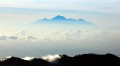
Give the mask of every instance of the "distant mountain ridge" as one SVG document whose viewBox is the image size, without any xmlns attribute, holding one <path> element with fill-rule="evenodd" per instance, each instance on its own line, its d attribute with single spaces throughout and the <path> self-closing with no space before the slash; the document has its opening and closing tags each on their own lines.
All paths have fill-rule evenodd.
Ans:
<svg viewBox="0 0 120 66">
<path fill-rule="evenodd" d="M 76 20 L 76 19 L 67 18 L 63 16 L 59 15 L 56 16 L 50 19 L 45 18 L 35 21 L 34 24 L 48 23 L 61 24 L 59 23 L 66 24 L 79 24 L 90 25 L 94 25 L 92 23 L 87 21 L 83 19 Z"/>
<path fill-rule="evenodd" d="M 66 20 L 68 19 L 63 16 L 58 15 L 53 18 L 51 19 L 54 20 Z"/>
</svg>

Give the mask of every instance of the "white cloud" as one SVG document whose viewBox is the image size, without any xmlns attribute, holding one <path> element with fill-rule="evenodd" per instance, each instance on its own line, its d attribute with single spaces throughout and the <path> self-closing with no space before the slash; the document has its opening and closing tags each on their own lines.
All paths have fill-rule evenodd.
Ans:
<svg viewBox="0 0 120 66">
<path fill-rule="evenodd" d="M 36 57 L 30 57 L 29 56 L 22 58 L 22 59 L 30 61 L 31 60 L 35 58 Z"/>
<path fill-rule="evenodd" d="M 49 41 L 56 41 L 71 40 L 76 40 L 80 41 L 89 40 L 97 40 L 95 39 L 100 40 L 107 40 L 108 38 L 108 42 L 110 38 L 118 38 L 119 34 L 120 36 L 120 31 L 117 30 L 113 31 L 114 30 L 106 31 L 102 30 L 96 31 L 98 30 L 94 31 L 88 31 L 74 30 L 69 30 L 67 31 L 62 31 L 48 32 L 38 32 L 40 31 L 36 32 L 37 31 L 33 32 L 35 31 L 31 32 L 24 31 L 17 33 L 19 32 L 14 33 L 9 35 L 10 34 L 6 35 L 8 34 L 4 35 L 3 33 L 3 36 L 0 36 L 0 40 L 30 40 L 39 41 L 43 40 L 47 41 L 51 40 Z"/>
<path fill-rule="evenodd" d="M 50 62 L 57 63 L 57 60 L 61 58 L 60 55 L 56 54 L 57 55 L 50 55 L 44 56 L 41 58 Z"/>
<path fill-rule="evenodd" d="M 13 57 L 14 56 L 8 56 L 4 58 L 0 60 L 0 61 L 4 61 Z"/>
</svg>

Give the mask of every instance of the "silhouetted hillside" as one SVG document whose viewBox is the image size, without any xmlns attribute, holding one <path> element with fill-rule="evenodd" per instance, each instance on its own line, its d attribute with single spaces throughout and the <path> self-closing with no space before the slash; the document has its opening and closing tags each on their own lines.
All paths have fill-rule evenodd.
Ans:
<svg viewBox="0 0 120 66">
<path fill-rule="evenodd" d="M 73 57 L 69 57 L 65 55 L 60 59 L 60 66 L 119 66 L 119 64 L 120 58 L 112 54 L 101 55 L 91 54 L 84 54 L 82 55 L 77 55 Z"/>
<path fill-rule="evenodd" d="M 6 59 L 0 61 L 0 66 L 120 66 L 120 58 L 112 54 L 99 55 L 95 54 L 83 54 L 81 55 L 77 55 L 73 57 L 72 57 L 65 55 L 60 55 L 61 58 L 55 60 L 51 62 L 46 60 L 44 60 L 40 58 L 35 58 L 31 60 L 25 60 L 17 57 L 13 57 Z"/>
</svg>

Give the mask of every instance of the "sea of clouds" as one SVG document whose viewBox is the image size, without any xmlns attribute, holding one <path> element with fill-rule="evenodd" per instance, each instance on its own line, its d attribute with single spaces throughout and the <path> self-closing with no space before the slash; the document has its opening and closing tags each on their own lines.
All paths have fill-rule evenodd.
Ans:
<svg viewBox="0 0 120 66">
<path fill-rule="evenodd" d="M 119 56 L 120 54 L 120 48 L 119 50 L 120 42 L 120 31 L 118 30 L 96 30 L 92 31 L 74 30 L 68 30 L 66 31 L 42 31 L 26 31 L 8 32 L 0 32 L 0 50 L 1 54 L 0 56 L 2 57 L 11 55 L 21 57 L 26 57 L 24 56 L 29 55 L 31 57 L 40 57 L 49 54 L 64 54 L 73 55 L 81 53 L 99 53 L 97 54 L 106 53 L 111 53 L 115 54 Z"/>
<path fill-rule="evenodd" d="M 120 31 L 117 30 L 113 31 L 114 30 L 110 31 L 103 31 L 105 30 L 97 31 L 98 30 L 94 31 L 88 31 L 74 30 L 71 30 L 67 31 L 54 31 L 46 32 L 48 31 L 44 32 L 38 32 L 40 31 L 36 32 L 22 31 L 18 32 L 6 33 L 7 34 L 3 33 L 5 34 L 0 34 L 0 40 L 29 40 L 38 41 L 47 40 L 45 41 L 49 40 L 53 41 L 66 40 L 95 40 L 95 39 L 103 41 L 108 41 L 112 39 L 114 40 L 116 38 L 117 39 L 118 38 L 119 40 L 120 32 Z"/>
</svg>

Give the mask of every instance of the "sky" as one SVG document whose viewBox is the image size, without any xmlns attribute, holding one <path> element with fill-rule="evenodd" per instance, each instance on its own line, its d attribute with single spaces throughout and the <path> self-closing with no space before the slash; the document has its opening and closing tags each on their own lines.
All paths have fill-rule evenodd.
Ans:
<svg viewBox="0 0 120 66">
<path fill-rule="evenodd" d="M 4 24 L 3 23 L 3 22 L 8 24 L 8 21 L 13 23 L 14 23 L 14 22 L 18 24 L 18 23 L 21 24 L 28 23 L 38 19 L 45 18 L 45 17 L 48 18 L 52 18 L 54 16 L 59 14 L 65 16 L 69 18 L 74 18 L 76 19 L 83 18 L 87 20 L 95 23 L 96 24 L 111 26 L 114 25 L 119 25 L 120 23 L 119 24 L 120 18 L 119 20 L 120 14 L 120 10 L 119 6 L 120 6 L 119 2 L 120 2 L 119 0 L 73 0 L 75 1 L 71 0 L 59 0 L 61 1 L 57 0 L 23 0 L 25 1 L 17 0 L 1 0 L 0 5 L 0 16 L 2 19 L 1 21 L 0 19 L 0 23 Z M 17 20 L 20 19 L 20 21 Z"/>
<path fill-rule="evenodd" d="M 120 6 L 120 0 L 0 0 L 0 53 L 0 57 L 9 56 L 7 55 L 22 56 L 40 56 L 50 54 L 65 54 L 73 55 L 81 53 L 110 53 L 108 52 L 118 55 L 120 55 L 119 43 L 120 39 Z M 67 18 L 76 19 L 76 20 L 81 19 L 81 18 L 98 26 L 97 28 L 91 30 L 90 31 L 88 26 L 86 29 L 84 29 L 78 25 L 51 25 L 45 25 L 47 24 L 35 26 L 37 25 L 32 26 L 30 25 L 38 20 L 45 18 L 51 19 L 52 18 L 56 16 L 57 15 L 61 15 Z"/>
</svg>

